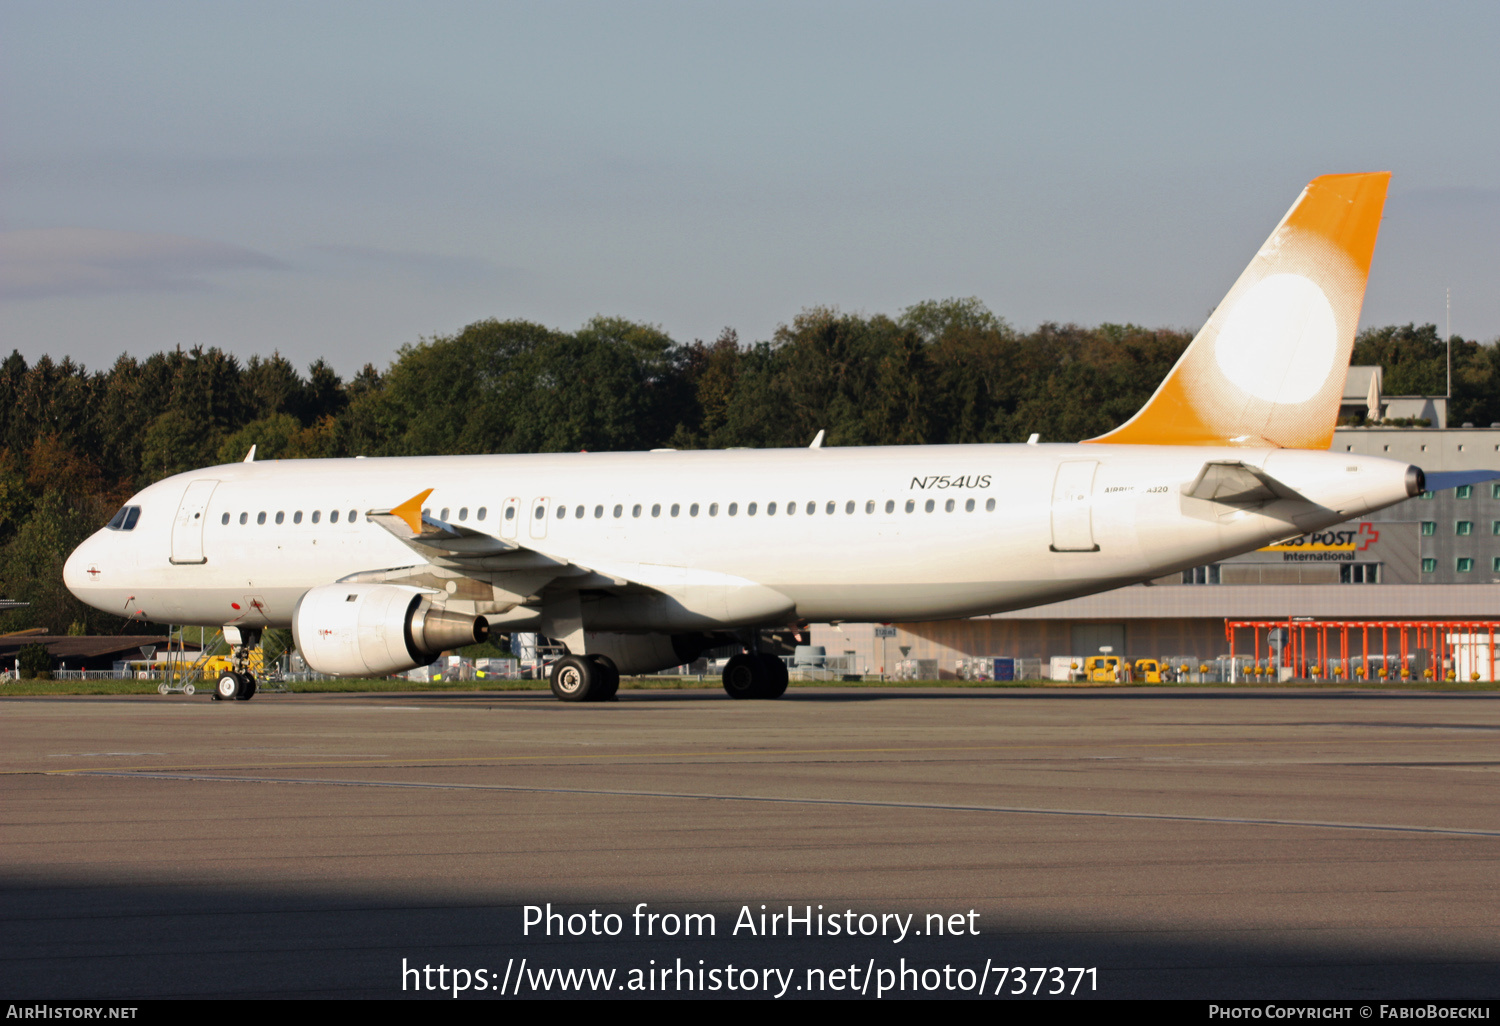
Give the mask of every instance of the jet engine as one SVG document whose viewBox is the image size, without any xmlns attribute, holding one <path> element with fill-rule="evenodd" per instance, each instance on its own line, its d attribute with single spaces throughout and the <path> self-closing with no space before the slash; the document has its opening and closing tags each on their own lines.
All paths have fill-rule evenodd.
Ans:
<svg viewBox="0 0 1500 1026">
<path fill-rule="evenodd" d="M 488 637 L 489 626 L 484 617 L 445 610 L 433 600 L 444 597 L 439 593 L 410 586 L 356 583 L 323 585 L 305 592 L 293 612 L 293 636 L 305 662 L 317 672 L 343 676 L 383 676 L 431 663 L 442 651 L 482 642 Z"/>
</svg>

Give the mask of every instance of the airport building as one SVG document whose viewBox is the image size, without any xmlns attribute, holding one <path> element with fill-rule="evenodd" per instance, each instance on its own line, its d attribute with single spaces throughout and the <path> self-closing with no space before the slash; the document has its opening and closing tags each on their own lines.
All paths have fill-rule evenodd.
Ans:
<svg viewBox="0 0 1500 1026">
<path fill-rule="evenodd" d="M 812 625 L 809 640 L 849 673 L 964 676 L 993 656 L 1039 661 L 1044 674 L 1054 659 L 1079 662 L 1106 647 L 1128 658 L 1164 658 L 1196 664 L 1228 654 L 1225 620 L 1358 620 L 1411 621 L 1492 619 L 1500 615 L 1500 479 L 1416 497 L 1330 530 L 1140 585 L 1029 609 L 968 619 L 919 623 Z M 1444 397 L 1381 396 L 1379 367 L 1352 367 L 1346 383 L 1342 421 L 1368 413 L 1365 426 L 1340 426 L 1335 432 L 1331 450 L 1387 457 L 1415 464 L 1427 471 L 1500 470 L 1500 426 L 1414 427 L 1413 423 L 1445 424 L 1447 412 Z"/>
</svg>

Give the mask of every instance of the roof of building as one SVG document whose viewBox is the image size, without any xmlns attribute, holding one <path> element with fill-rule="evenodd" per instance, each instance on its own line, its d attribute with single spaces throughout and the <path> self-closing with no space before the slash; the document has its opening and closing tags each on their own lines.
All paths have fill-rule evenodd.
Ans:
<svg viewBox="0 0 1500 1026">
<path fill-rule="evenodd" d="M 1132 586 L 1081 598 L 992 615 L 995 619 L 1127 620 L 1173 618 L 1277 619 L 1293 616 L 1312 616 L 1320 618 L 1375 618 L 1415 620 L 1495 618 L 1497 587 L 1482 585 L 1297 585 L 1192 585 Z"/>
<path fill-rule="evenodd" d="M 13 655 L 23 647 L 40 644 L 46 646 L 53 658 L 96 658 L 116 654 L 126 657 L 140 657 L 140 647 L 151 646 L 162 649 L 175 640 L 165 636 L 131 635 L 89 636 L 12 635 L 0 637 L 0 655 Z M 198 647 L 190 643 L 185 647 L 196 654 Z"/>
</svg>

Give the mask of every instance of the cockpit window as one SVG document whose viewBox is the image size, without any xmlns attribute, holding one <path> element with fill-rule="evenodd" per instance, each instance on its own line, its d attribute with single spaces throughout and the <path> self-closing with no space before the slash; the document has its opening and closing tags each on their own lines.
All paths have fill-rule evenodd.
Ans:
<svg viewBox="0 0 1500 1026">
<path fill-rule="evenodd" d="M 129 531 L 134 529 L 139 519 L 141 507 L 137 506 L 123 506 L 115 515 L 106 526 L 112 530 Z"/>
</svg>

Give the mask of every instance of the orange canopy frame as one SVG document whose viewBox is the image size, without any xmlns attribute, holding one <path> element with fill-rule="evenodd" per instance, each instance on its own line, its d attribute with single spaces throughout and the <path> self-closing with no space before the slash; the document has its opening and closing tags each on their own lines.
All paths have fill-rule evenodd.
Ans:
<svg viewBox="0 0 1500 1026">
<path fill-rule="evenodd" d="M 1245 639 L 1251 643 L 1242 654 L 1253 659 L 1245 674 L 1257 678 L 1289 667 L 1293 678 L 1313 680 L 1364 679 L 1456 679 L 1461 670 L 1468 679 L 1494 681 L 1497 675 L 1495 638 L 1500 621 L 1480 620 L 1371 621 L 1357 620 L 1316 620 L 1300 616 L 1277 621 L 1224 621 L 1232 661 L 1238 658 L 1236 644 Z M 1271 631 L 1284 631 L 1278 659 L 1274 654 Z M 1372 653 L 1372 640 L 1378 645 Z"/>
</svg>

